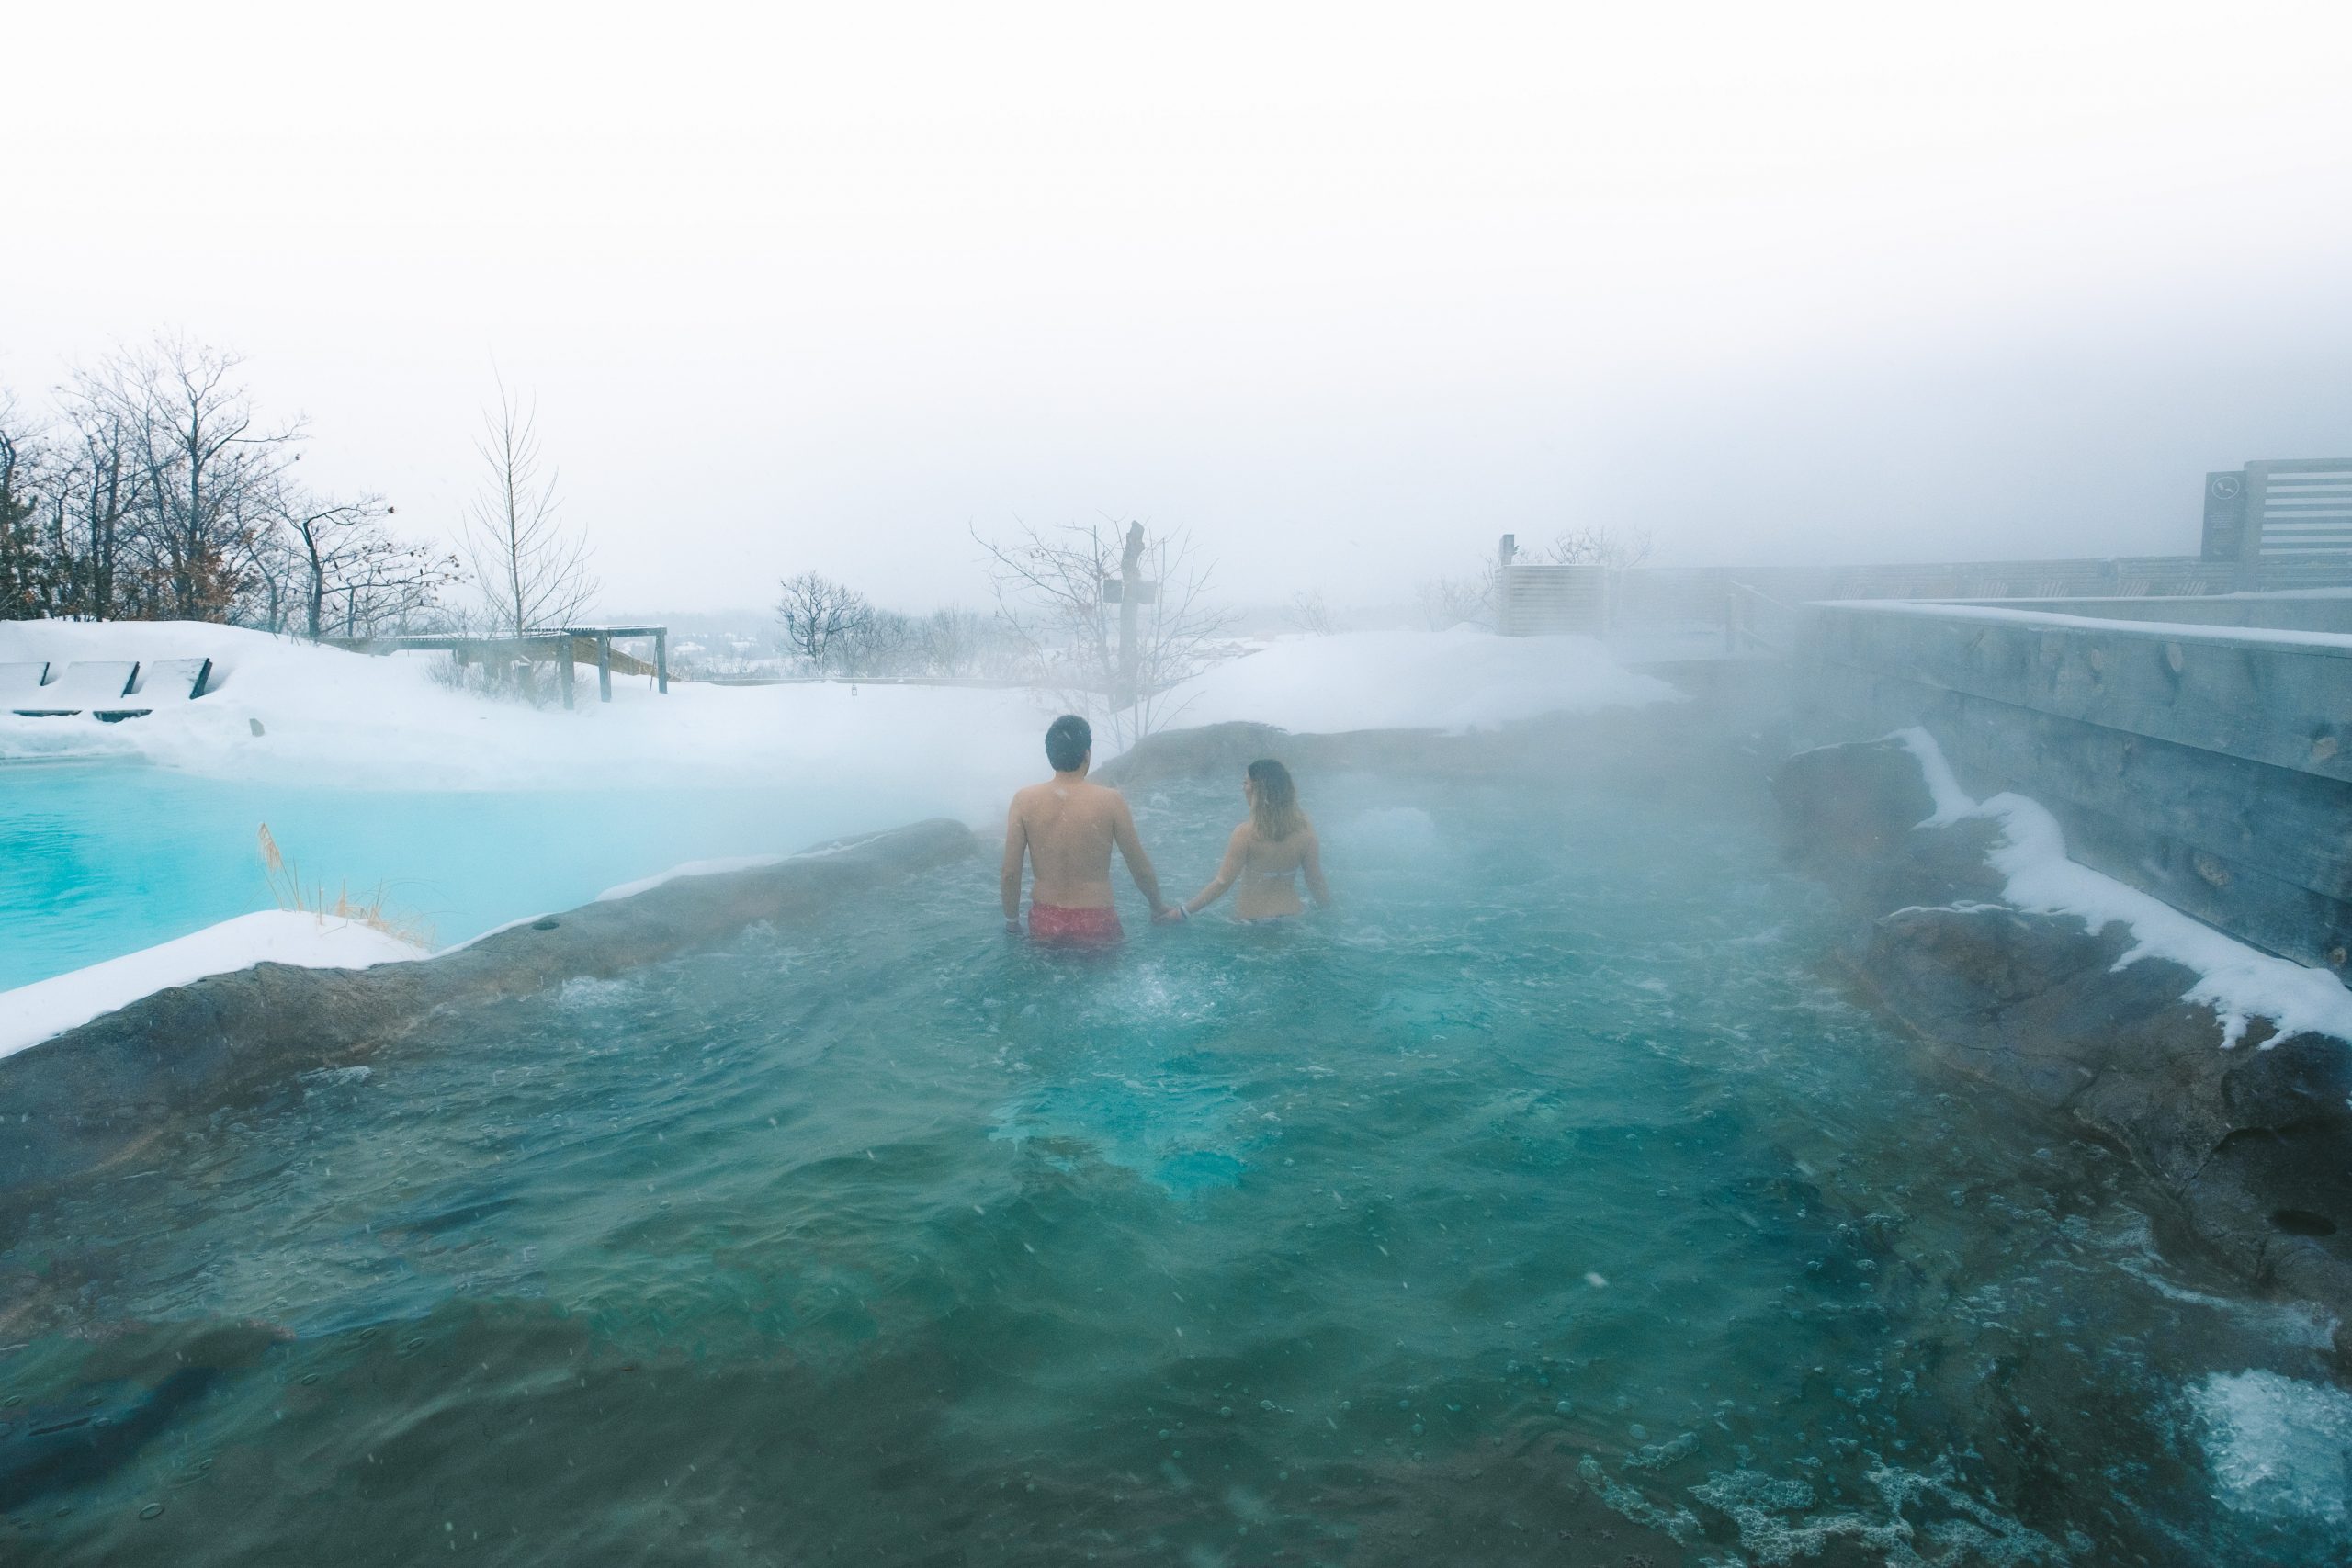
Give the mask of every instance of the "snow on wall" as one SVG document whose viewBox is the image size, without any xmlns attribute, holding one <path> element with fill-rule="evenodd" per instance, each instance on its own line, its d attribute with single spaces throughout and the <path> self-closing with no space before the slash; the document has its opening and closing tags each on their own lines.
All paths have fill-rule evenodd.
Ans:
<svg viewBox="0 0 2352 1568">
<path fill-rule="evenodd" d="M 2235 1046 L 2255 1017 L 2270 1019 L 2283 1036 L 2312 1032 L 2352 1043 L 2352 993 L 2336 976 L 2255 950 L 2136 888 L 2067 859 L 2062 828 L 2044 807 L 2009 791 L 1976 802 L 1961 787 L 1939 745 L 1927 730 L 1917 727 L 1895 733 L 1917 761 L 1937 809 L 1919 827 L 1941 826 L 1972 818 L 1998 823 L 2004 839 L 1987 859 L 2007 878 L 2006 897 L 2018 909 L 2080 917 L 2094 932 L 2118 921 L 2129 927 L 2133 941 L 2116 968 L 2153 956 L 2178 963 L 2199 976 L 2182 999 L 2211 1006 L 2224 1025 L 2224 1049 Z"/>
</svg>

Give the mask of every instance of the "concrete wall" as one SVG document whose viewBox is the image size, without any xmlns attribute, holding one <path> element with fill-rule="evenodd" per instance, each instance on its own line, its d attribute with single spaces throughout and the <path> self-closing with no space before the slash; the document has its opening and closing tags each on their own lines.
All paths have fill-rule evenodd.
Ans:
<svg viewBox="0 0 2352 1568">
<path fill-rule="evenodd" d="M 1801 633 L 1795 662 L 1799 738 L 1810 744 L 1865 739 L 1916 722 L 1935 735 L 1972 794 L 2013 790 L 2041 801 L 2062 822 L 2074 856 L 2268 951 L 2345 973 L 2352 938 L 2352 637 L 2123 620 L 2094 626 L 2017 608 L 1853 605 L 1815 606 Z"/>
</svg>

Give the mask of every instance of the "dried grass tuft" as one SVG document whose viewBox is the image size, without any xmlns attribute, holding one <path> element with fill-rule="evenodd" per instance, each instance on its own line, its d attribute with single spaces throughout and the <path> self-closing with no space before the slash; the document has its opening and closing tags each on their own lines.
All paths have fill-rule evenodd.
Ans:
<svg viewBox="0 0 2352 1568">
<path fill-rule="evenodd" d="M 390 912 L 381 883 L 368 895 L 355 897 L 345 882 L 342 884 L 330 902 L 322 884 L 306 891 L 296 863 L 285 855 L 266 823 L 259 826 L 259 844 L 269 886 L 281 909 L 357 922 L 414 945 L 430 948 L 433 944 L 430 924 Z"/>
</svg>

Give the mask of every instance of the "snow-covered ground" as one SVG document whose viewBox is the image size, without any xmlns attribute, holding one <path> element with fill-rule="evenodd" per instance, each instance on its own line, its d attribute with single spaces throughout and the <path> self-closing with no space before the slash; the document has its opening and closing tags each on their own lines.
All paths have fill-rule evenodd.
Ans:
<svg viewBox="0 0 2352 1568">
<path fill-rule="evenodd" d="M 318 784 L 426 789 L 577 788 L 668 783 L 730 784 L 840 772 L 847 787 L 880 770 L 946 764 L 987 781 L 1026 773 L 1046 714 L 1027 693 L 929 687 L 808 684 L 734 688 L 674 682 L 667 697 L 654 694 L 650 677 L 616 677 L 614 702 L 599 704 L 593 668 L 582 668 L 574 711 L 490 698 L 443 683 L 448 655 L 421 652 L 373 658 L 236 628 L 189 623 L 81 624 L 0 623 L 0 661 L 212 658 L 207 695 L 115 725 L 87 717 L 37 719 L 0 713 L 0 760 L 124 757 L 210 776 L 295 776 Z"/>
<path fill-rule="evenodd" d="M 0 622 L 0 662 L 212 659 L 207 695 L 115 725 L 90 718 L 22 718 L 0 711 L 0 766 L 38 761 L 136 761 L 207 778 L 293 780 L 322 787 L 424 792 L 658 789 L 690 811 L 695 790 L 774 788 L 780 803 L 819 793 L 895 814 L 862 827 L 888 827 L 910 814 L 949 814 L 983 827 L 994 822 L 1010 790 L 1043 773 L 1042 730 L 1057 710 L 1052 697 L 1022 690 L 831 683 L 724 688 L 674 680 L 665 697 L 644 677 L 615 678 L 615 701 L 598 704 L 593 671 L 582 671 L 574 711 L 490 698 L 445 682 L 446 653 L 368 657 L 241 629 L 193 623 Z M 1455 731 L 1549 714 L 1637 705 L 1675 697 L 1671 686 L 1620 668 L 1597 641 L 1570 637 L 1508 639 L 1463 627 L 1442 634 L 1388 631 L 1280 638 L 1210 670 L 1169 704 L 1177 726 L 1247 719 L 1306 732 L 1401 727 Z M 150 991 L 267 958 L 329 964 L 413 956 L 300 915 L 252 915 L 94 966 L 0 994 L 0 1055 Z"/>
<path fill-rule="evenodd" d="M 655 694 L 649 677 L 616 677 L 614 703 L 597 703 L 593 671 L 584 671 L 575 711 L 485 698 L 435 680 L 449 658 L 437 652 L 369 658 L 245 630 L 192 623 L 85 624 L 0 622 L 0 662 L 211 658 L 214 668 L 207 695 L 121 723 L 0 715 L 0 760 L 123 758 L 211 775 L 269 774 L 329 784 L 423 788 L 546 788 L 679 782 L 709 784 L 827 776 L 854 790 L 862 779 L 910 768 L 970 782 L 976 815 L 992 805 L 1009 784 L 1036 773 L 1042 728 L 1057 710 L 1049 697 L 1021 690 L 826 682 L 724 688 L 674 680 L 668 696 Z M 1575 637 L 1505 638 L 1464 627 L 1442 633 L 1386 631 L 1278 638 L 1250 656 L 1222 662 L 1165 700 L 1180 726 L 1249 719 L 1304 732 L 1402 727 L 1455 731 L 1559 712 L 1638 705 L 1675 696 L 1666 682 L 1623 670 L 1596 640 Z"/>
<path fill-rule="evenodd" d="M 2256 951 L 2141 891 L 2066 858 L 2063 830 L 2046 808 L 2028 797 L 2006 792 L 1979 802 L 1963 792 L 1936 740 L 1923 728 L 1898 732 L 1917 760 L 1937 807 L 1922 826 L 1937 826 L 1976 817 L 1998 822 L 2005 839 L 1989 855 L 1990 863 L 2007 878 L 2006 897 L 2019 909 L 2079 916 L 2095 931 L 2118 921 L 2130 928 L 2133 942 L 2117 967 L 2148 957 L 2170 959 L 2199 976 L 2183 999 L 2211 1005 L 2224 1023 L 2224 1045 L 2235 1046 L 2255 1017 L 2272 1020 L 2282 1036 L 2309 1031 L 2352 1043 L 2352 993 L 2335 975 Z"/>
</svg>

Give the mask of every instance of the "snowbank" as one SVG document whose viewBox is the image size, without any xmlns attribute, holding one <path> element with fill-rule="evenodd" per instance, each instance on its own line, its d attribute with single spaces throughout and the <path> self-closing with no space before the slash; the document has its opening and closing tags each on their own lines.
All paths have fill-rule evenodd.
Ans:
<svg viewBox="0 0 2352 1568">
<path fill-rule="evenodd" d="M 1295 731 L 1330 733 L 1378 728 L 1413 728 L 1459 732 L 1545 715 L 1639 705 L 1679 697 L 1668 682 L 1622 669 L 1597 639 L 1577 637 L 1505 637 L 1464 626 L 1442 633 L 1388 631 L 1281 638 L 1259 653 L 1218 665 L 1171 694 L 1179 727 L 1242 720 L 1267 723 Z"/>
<path fill-rule="evenodd" d="M 209 776 L 274 776 L 336 786 L 438 788 L 588 788 L 637 784 L 739 784 L 841 773 L 843 786 L 910 770 L 944 784 L 964 784 L 974 807 L 1031 775 L 1047 711 L 1027 692 L 820 683 L 732 689 L 674 681 L 667 696 L 653 693 L 650 677 L 616 677 L 613 703 L 597 702 L 593 670 L 584 671 L 575 711 L 487 698 L 443 684 L 448 655 L 421 652 L 374 658 L 250 631 L 198 623 L 0 623 L 0 661 L 211 657 L 215 669 L 205 697 L 112 726 L 91 718 L 27 719 L 0 713 L 0 760 L 128 757 Z"/>
<path fill-rule="evenodd" d="M 2134 943 L 2117 963 L 2118 969 L 2147 956 L 2172 960 L 2200 976 L 2182 999 L 2211 1006 L 2225 1025 L 2224 1047 L 2236 1045 L 2253 1018 L 2273 1020 L 2282 1036 L 2309 1032 L 2352 1043 L 2352 994 L 2336 976 L 2256 951 L 2149 895 L 2067 859 L 2062 829 L 2046 809 L 2028 797 L 2006 792 L 1977 802 L 1963 792 L 1936 740 L 1922 728 L 1896 733 L 1918 761 L 1937 809 L 1921 826 L 1940 826 L 1973 817 L 1993 820 L 2002 827 L 2005 840 L 1989 855 L 1990 863 L 2007 878 L 2006 897 L 2026 911 L 2078 915 L 2095 931 L 2114 921 L 2129 927 Z"/>
<path fill-rule="evenodd" d="M 194 623 L 0 623 L 0 661 L 209 657 L 215 663 L 207 696 L 116 725 L 85 716 L 31 720 L 0 713 L 0 760 L 126 757 L 207 775 L 296 777 L 320 784 L 428 788 L 578 788 L 636 784 L 738 784 L 782 778 L 835 780 L 848 792 L 878 778 L 921 778 L 937 784 L 935 809 L 972 818 L 993 815 L 1004 793 L 1039 772 L 1041 730 L 1057 710 L 1051 698 L 1027 691 L 834 682 L 729 688 L 674 681 L 667 697 L 653 694 L 649 677 L 616 678 L 613 704 L 597 703 L 593 678 L 583 680 L 574 712 L 485 698 L 442 683 L 446 653 L 364 656 L 251 631 Z M 1636 705 L 1677 696 L 1666 682 L 1622 669 L 1598 641 L 1576 637 L 1506 638 L 1464 627 L 1443 633 L 1385 631 L 1280 639 L 1257 653 L 1220 664 L 1171 694 L 1170 726 L 1247 720 L 1317 732 L 1393 728 L 1456 731 L 1555 713 Z"/>
<path fill-rule="evenodd" d="M 160 990 L 266 962 L 317 968 L 359 968 L 425 956 L 426 951 L 363 923 L 311 914 L 273 910 L 242 916 L 176 940 L 0 994 L 0 1058 Z"/>
</svg>

